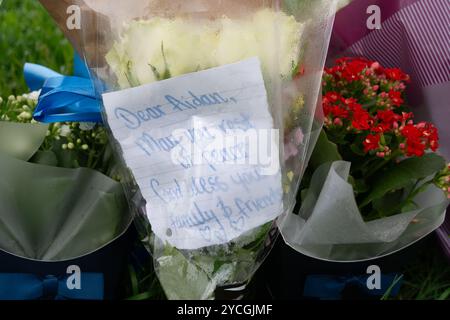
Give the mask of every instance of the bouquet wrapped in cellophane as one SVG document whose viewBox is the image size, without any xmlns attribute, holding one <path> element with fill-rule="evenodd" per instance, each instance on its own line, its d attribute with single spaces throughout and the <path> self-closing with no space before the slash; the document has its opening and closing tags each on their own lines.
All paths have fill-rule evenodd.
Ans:
<svg viewBox="0 0 450 320">
<path fill-rule="evenodd" d="M 316 115 L 322 73 L 335 7 L 335 1 L 240 1 L 202 0 L 180 1 L 144 0 L 123 2 L 86 0 L 76 2 L 85 16 L 81 29 L 82 51 L 93 74 L 98 92 L 103 98 L 103 117 L 116 148 L 128 170 L 128 198 L 141 213 L 144 238 L 154 258 L 156 272 L 169 299 L 214 299 L 217 287 L 246 285 L 268 253 L 276 230 L 275 219 L 291 210 L 308 155 L 320 128 L 321 118 Z"/>
<path fill-rule="evenodd" d="M 91 254 L 115 240 L 126 231 L 132 220 L 122 188 L 119 182 L 118 170 L 112 151 L 108 146 L 105 129 L 93 123 L 63 123 L 41 124 L 32 119 L 38 96 L 37 92 L 16 96 L 11 96 L 4 100 L 0 96 L 0 172 L 2 179 L 0 186 L 1 209 L 0 220 L 0 250 L 15 256 L 38 261 L 56 262 L 73 259 Z M 11 267 L 5 262 L 4 268 Z"/>
<path fill-rule="evenodd" d="M 296 251 L 314 258 L 338 262 L 353 262 L 370 260 L 395 253 L 417 242 L 435 230 L 443 223 L 450 198 L 450 167 L 439 153 L 439 132 L 433 123 L 417 120 L 408 103 L 406 90 L 411 81 L 411 77 L 398 68 L 387 68 L 376 61 L 360 58 L 344 57 L 337 60 L 336 64 L 325 70 L 323 80 L 323 93 L 324 129 L 317 142 L 298 196 L 299 204 L 298 214 L 288 215 L 280 229 L 285 242 Z"/>
</svg>

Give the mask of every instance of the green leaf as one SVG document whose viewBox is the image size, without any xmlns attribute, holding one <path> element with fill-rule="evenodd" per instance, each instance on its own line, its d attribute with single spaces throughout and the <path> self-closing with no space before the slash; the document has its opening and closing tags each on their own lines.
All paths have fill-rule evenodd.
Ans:
<svg viewBox="0 0 450 320">
<path fill-rule="evenodd" d="M 318 168 L 321 165 L 328 162 L 332 162 L 342 160 L 342 158 L 338 151 L 337 145 L 333 143 L 328 139 L 327 135 L 323 129 L 320 134 L 314 150 L 311 157 L 309 165 L 314 169 Z"/>
<path fill-rule="evenodd" d="M 382 197 L 378 199 L 372 200 L 373 208 L 381 215 L 377 218 L 387 217 L 400 212 L 402 204 L 400 200 L 401 200 L 404 193 L 403 190 L 398 190 L 396 191 L 387 193 Z"/>
<path fill-rule="evenodd" d="M 449 288 L 443 292 L 438 298 L 437 300 L 448 300 L 450 297 L 450 288 Z"/>
<path fill-rule="evenodd" d="M 139 301 L 148 300 L 152 299 L 155 295 L 155 293 L 148 291 L 149 292 L 144 292 L 133 296 L 126 299 L 126 300 Z"/>
<path fill-rule="evenodd" d="M 353 144 L 350 146 L 350 150 L 356 154 L 360 156 L 364 156 L 366 154 L 361 147 L 355 144 Z"/>
<path fill-rule="evenodd" d="M 369 191 L 369 187 L 365 181 L 364 179 L 356 179 L 351 176 L 349 176 L 349 181 L 352 185 L 355 192 L 355 193 L 360 194 L 364 193 L 368 191 Z"/>
<path fill-rule="evenodd" d="M 428 177 L 443 169 L 446 163 L 444 158 L 434 153 L 430 153 L 420 157 L 416 157 L 407 159 L 381 173 L 373 184 L 373 188 L 371 192 L 361 204 L 360 208 L 365 206 L 374 200 L 382 197 L 390 191 L 402 189 L 410 184 L 411 182 Z"/>
</svg>

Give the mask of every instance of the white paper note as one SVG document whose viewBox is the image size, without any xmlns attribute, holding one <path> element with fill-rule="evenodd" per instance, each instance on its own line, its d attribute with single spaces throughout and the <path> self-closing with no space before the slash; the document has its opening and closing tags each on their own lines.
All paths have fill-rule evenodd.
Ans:
<svg viewBox="0 0 450 320">
<path fill-rule="evenodd" d="M 248 231 L 274 219 L 283 212 L 281 175 L 279 167 L 278 132 L 274 129 L 259 59 L 253 58 L 241 62 L 194 73 L 138 87 L 105 94 L 103 98 L 109 125 L 115 138 L 120 144 L 126 164 L 132 171 L 143 196 L 147 202 L 147 214 L 153 230 L 161 239 L 180 249 L 194 249 L 228 242 Z"/>
</svg>

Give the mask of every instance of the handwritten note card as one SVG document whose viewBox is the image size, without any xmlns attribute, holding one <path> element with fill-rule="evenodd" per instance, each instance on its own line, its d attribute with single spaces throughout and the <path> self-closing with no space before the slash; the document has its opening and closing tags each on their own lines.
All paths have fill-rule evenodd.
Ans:
<svg viewBox="0 0 450 320">
<path fill-rule="evenodd" d="M 258 57 L 241 62 L 194 73 L 138 87 L 105 94 L 103 98 L 109 125 L 115 138 L 120 144 L 126 164 L 131 170 L 147 203 L 147 214 L 153 230 L 159 238 L 180 249 L 194 249 L 228 242 L 248 231 L 274 219 L 283 212 L 281 176 L 279 165 L 278 145 L 279 137 L 273 127 L 273 120 L 269 110 L 267 94 Z"/>
</svg>

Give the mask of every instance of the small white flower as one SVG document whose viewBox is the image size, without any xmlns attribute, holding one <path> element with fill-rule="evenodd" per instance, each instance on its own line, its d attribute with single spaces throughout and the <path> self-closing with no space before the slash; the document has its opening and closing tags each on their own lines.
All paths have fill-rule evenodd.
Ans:
<svg viewBox="0 0 450 320">
<path fill-rule="evenodd" d="M 67 144 L 67 148 L 71 150 L 74 149 L 75 145 L 71 142 Z"/>
<path fill-rule="evenodd" d="M 69 136 L 71 134 L 71 130 L 69 125 L 62 125 L 60 129 L 59 134 L 60 136 L 65 137 Z"/>
<path fill-rule="evenodd" d="M 89 146 L 87 144 L 83 144 L 81 148 L 83 149 L 81 150 L 88 150 Z"/>
<path fill-rule="evenodd" d="M 40 95 L 40 90 L 36 91 L 34 91 L 27 94 L 23 94 L 22 96 L 26 99 L 30 100 L 37 101 Z"/>
<path fill-rule="evenodd" d="M 95 127 L 96 123 L 88 122 L 81 122 L 79 126 L 80 130 L 85 131 L 91 130 Z"/>
<path fill-rule="evenodd" d="M 32 118 L 32 114 L 31 113 L 27 111 L 24 111 L 18 115 L 18 118 L 21 120 L 28 120 Z"/>
</svg>

